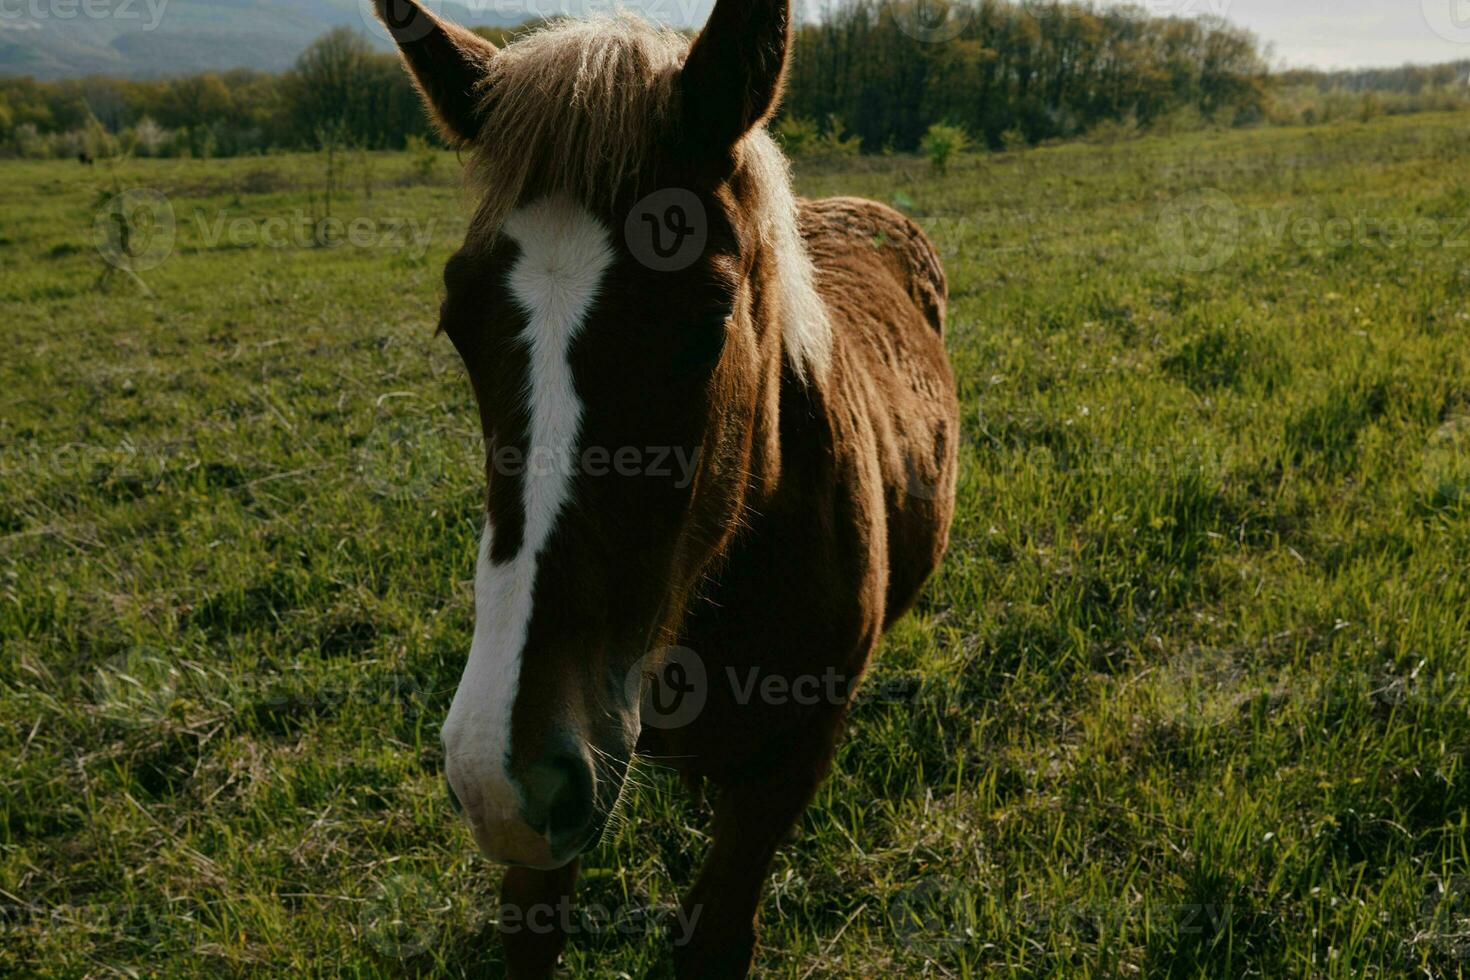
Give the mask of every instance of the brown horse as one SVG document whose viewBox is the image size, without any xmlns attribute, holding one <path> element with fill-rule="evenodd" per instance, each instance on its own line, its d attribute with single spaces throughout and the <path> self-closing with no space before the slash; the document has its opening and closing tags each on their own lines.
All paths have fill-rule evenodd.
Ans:
<svg viewBox="0 0 1470 980">
<path fill-rule="evenodd" d="M 468 368 L 486 441 L 487 519 L 476 571 L 476 624 L 467 663 L 442 733 L 449 788 L 482 851 L 505 865 L 501 930 L 512 977 L 550 976 L 568 937 L 555 929 L 506 928 L 571 900 L 580 855 L 599 841 L 636 750 L 718 788 L 708 860 L 683 905 L 694 931 L 673 953 L 681 977 L 743 977 L 751 964 L 761 891 L 771 861 L 825 775 L 854 690 L 884 630 L 913 604 L 945 550 L 954 503 L 958 405 L 942 339 L 947 284 L 935 251 L 915 224 L 880 204 L 852 199 L 797 201 L 785 161 L 764 128 L 783 88 L 790 0 L 720 0 L 695 42 L 627 17 L 560 23 L 500 48 L 403 0 L 377 0 L 379 9 L 444 135 L 470 150 L 480 201 L 465 246 L 448 264 L 441 324 Z"/>
</svg>

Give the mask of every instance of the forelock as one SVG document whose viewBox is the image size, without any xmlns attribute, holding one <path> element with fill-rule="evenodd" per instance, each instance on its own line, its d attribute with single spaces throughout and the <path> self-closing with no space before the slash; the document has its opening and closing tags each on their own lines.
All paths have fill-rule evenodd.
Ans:
<svg viewBox="0 0 1470 980">
<path fill-rule="evenodd" d="M 619 191 L 645 177 L 655 151 L 670 126 L 675 77 L 688 54 L 689 39 L 675 31 L 657 28 L 637 16 L 626 13 L 559 22 L 532 32 L 505 47 L 492 60 L 483 84 L 482 125 L 469 172 L 482 198 L 472 231 L 481 238 L 494 238 L 511 209 L 536 198 L 561 193 L 594 206 L 611 206 Z"/>
</svg>

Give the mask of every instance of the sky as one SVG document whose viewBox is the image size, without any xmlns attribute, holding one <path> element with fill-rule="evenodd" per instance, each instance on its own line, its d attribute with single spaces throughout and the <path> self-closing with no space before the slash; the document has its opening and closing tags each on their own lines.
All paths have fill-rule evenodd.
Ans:
<svg viewBox="0 0 1470 980">
<path fill-rule="evenodd" d="M 1345 67 L 1396 66 L 1405 63 L 1434 63 L 1470 58 L 1470 0 L 1137 0 L 1138 4 L 1154 13 L 1188 15 L 1217 14 L 1251 30 L 1274 47 L 1275 63 L 1322 68 Z M 1106 0 L 1105 5 L 1120 5 L 1119 0 Z"/>
<path fill-rule="evenodd" d="M 1470 0 L 1093 0 L 1100 6 L 1119 6 L 1128 2 L 1158 15 L 1220 15 L 1251 30 L 1274 48 L 1273 64 L 1325 68 L 1396 66 L 1406 63 L 1430 64 L 1470 58 Z M 702 23 L 714 0 L 621 0 L 624 6 L 648 9 L 661 20 L 685 25 Z M 541 0 L 547 2 L 605 8 L 617 0 Z M 819 9 L 826 0 L 796 0 L 797 6 Z"/>
<path fill-rule="evenodd" d="M 1470 58 L 1470 0 L 1092 0 L 1101 7 L 1133 5 L 1161 16 L 1218 15 L 1250 29 L 1274 49 L 1273 65 L 1297 68 L 1394 68 L 1405 63 L 1428 65 Z M 684 26 L 703 24 L 715 0 L 525 0 L 538 11 L 546 3 L 557 12 L 578 13 L 618 6 L 632 7 L 659 21 Z M 796 9 L 819 10 L 830 0 L 795 0 Z M 496 0 L 463 0 L 471 6 Z"/>
</svg>

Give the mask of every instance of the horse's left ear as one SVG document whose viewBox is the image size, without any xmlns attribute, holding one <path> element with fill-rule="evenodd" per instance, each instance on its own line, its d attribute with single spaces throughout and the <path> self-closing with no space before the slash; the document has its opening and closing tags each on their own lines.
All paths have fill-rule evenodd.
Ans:
<svg viewBox="0 0 1470 980">
<path fill-rule="evenodd" d="M 375 0 L 377 14 L 394 39 L 430 113 L 448 142 L 455 144 L 472 141 L 478 135 L 481 121 L 479 110 L 481 94 L 478 90 L 498 49 L 490 42 L 468 30 L 441 20 L 412 0 Z"/>
<path fill-rule="evenodd" d="M 695 151 L 725 155 L 748 131 L 763 123 L 775 112 L 784 82 L 787 60 L 790 10 L 790 0 L 718 0 L 710 18 L 691 49 L 680 78 L 684 130 Z"/>
</svg>

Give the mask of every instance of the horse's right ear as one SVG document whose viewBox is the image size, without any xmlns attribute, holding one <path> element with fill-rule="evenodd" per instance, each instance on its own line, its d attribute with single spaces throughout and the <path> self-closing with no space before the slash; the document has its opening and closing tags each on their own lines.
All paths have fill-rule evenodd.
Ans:
<svg viewBox="0 0 1470 980">
<path fill-rule="evenodd" d="M 448 142 L 455 144 L 470 142 L 478 135 L 481 121 L 479 84 L 487 75 L 490 62 L 497 52 L 495 45 L 466 29 L 443 21 L 411 0 L 375 0 L 377 14 L 394 39 L 431 115 Z"/>
<path fill-rule="evenodd" d="M 708 22 L 692 46 L 680 78 L 683 128 L 696 153 L 726 154 L 748 131 L 763 123 L 775 112 L 785 80 L 791 0 L 718 0 Z"/>
</svg>

